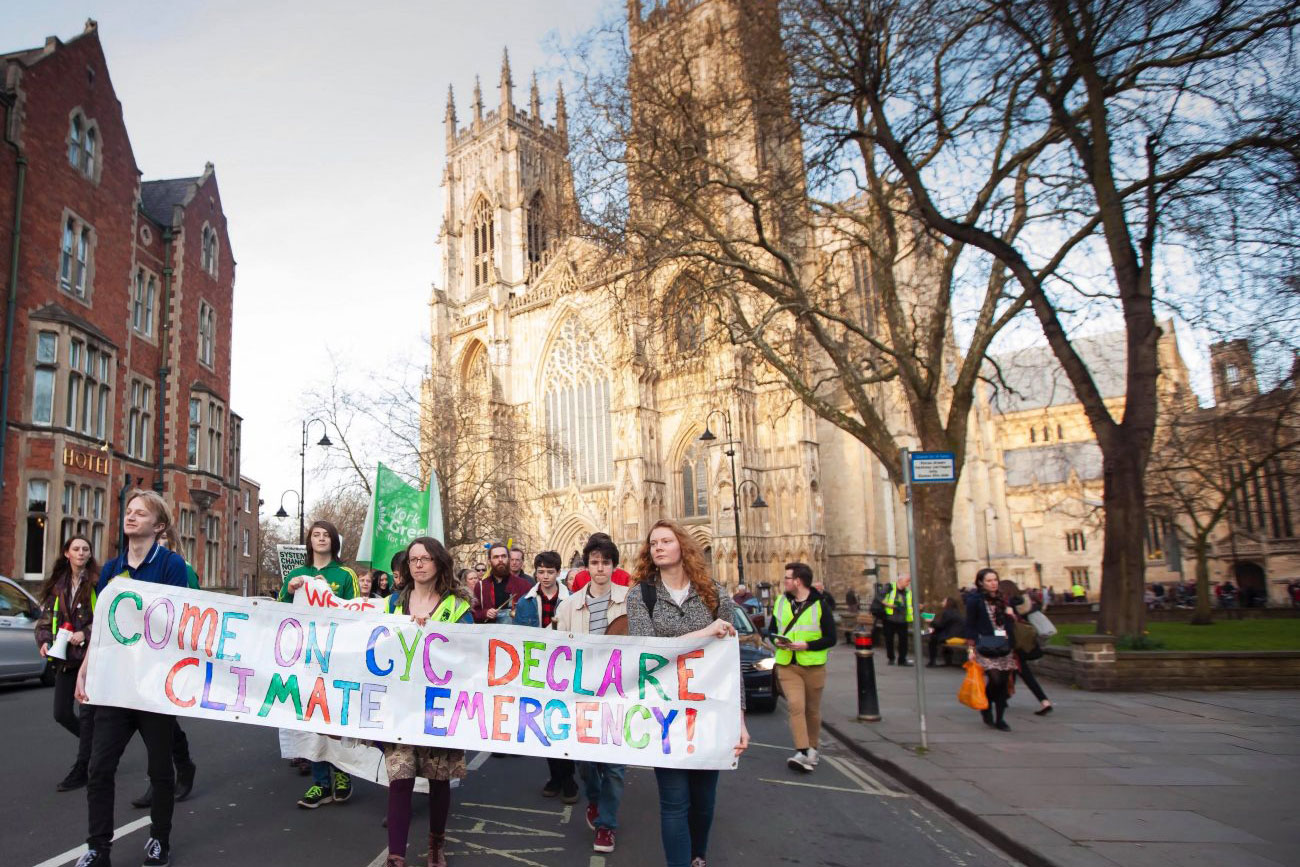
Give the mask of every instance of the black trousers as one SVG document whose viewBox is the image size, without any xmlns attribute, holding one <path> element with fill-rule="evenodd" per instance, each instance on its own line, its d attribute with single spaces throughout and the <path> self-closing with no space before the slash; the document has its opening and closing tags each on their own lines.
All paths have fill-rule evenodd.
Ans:
<svg viewBox="0 0 1300 867">
<path fill-rule="evenodd" d="M 1032 671 L 1026 658 L 1023 652 L 1018 649 L 1015 651 L 1019 665 L 1019 676 L 1037 699 L 1041 702 L 1047 700 L 1047 697 Z"/>
<path fill-rule="evenodd" d="M 74 698 L 76 681 L 79 669 L 60 666 L 56 674 L 54 689 L 53 714 L 55 721 L 79 738 L 76 765 L 84 769 L 89 765 L 94 725 L 94 706 L 86 704 L 79 705 L 79 711 L 74 711 Z"/>
<path fill-rule="evenodd" d="M 174 724 L 172 750 L 173 762 L 177 768 L 192 764 L 187 736 L 180 727 L 178 718 L 172 717 Z"/>
<path fill-rule="evenodd" d="M 548 757 L 547 761 L 550 774 L 550 782 L 557 783 L 561 783 L 574 780 L 575 774 L 575 762 L 569 759 L 555 758 Z"/>
<path fill-rule="evenodd" d="M 115 776 L 121 756 L 134 734 L 139 731 L 147 751 L 148 774 L 153 790 L 150 836 L 163 841 L 169 841 L 174 807 L 174 789 L 175 781 L 172 752 L 176 726 L 174 716 L 108 706 L 98 706 L 95 710 L 95 721 L 87 790 L 89 832 L 87 842 L 89 848 L 102 851 L 110 850 L 114 828 Z"/>
<path fill-rule="evenodd" d="M 884 625 L 884 633 L 887 658 L 891 661 L 896 660 L 901 663 L 906 661 L 908 652 L 907 641 L 909 632 L 907 623 L 902 623 L 885 620 Z"/>
</svg>

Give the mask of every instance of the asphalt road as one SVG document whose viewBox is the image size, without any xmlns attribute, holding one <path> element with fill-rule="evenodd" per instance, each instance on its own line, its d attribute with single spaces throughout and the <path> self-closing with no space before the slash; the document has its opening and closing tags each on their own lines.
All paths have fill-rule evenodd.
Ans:
<svg viewBox="0 0 1300 867">
<path fill-rule="evenodd" d="M 710 865 L 777 865 L 1002 867 L 1014 863 L 826 737 L 821 767 L 809 776 L 786 768 L 789 738 L 781 709 L 773 714 L 752 714 L 748 720 L 755 743 L 737 771 L 723 772 L 709 853 Z M 193 796 L 177 806 L 172 842 L 173 863 L 185 867 L 266 864 L 362 867 L 384 863 L 386 790 L 360 780 L 350 803 L 305 811 L 294 806 L 308 782 L 279 757 L 275 729 L 183 719 L 199 769 Z M 581 803 L 569 807 L 538 794 L 547 772 L 542 758 L 470 756 L 471 765 L 480 765 L 454 793 L 448 852 L 452 865 L 588 865 L 662 865 L 655 780 L 650 769 L 629 768 L 615 853 L 594 854 Z M 6 867 L 56 867 L 76 861 L 86 832 L 85 790 L 59 794 L 54 789 L 75 756 L 75 739 L 51 720 L 52 689 L 30 686 L 0 686 L 0 727 L 5 805 L 0 823 L 0 863 Z M 129 801 L 145 787 L 144 747 L 137 738 L 125 754 L 118 776 L 116 864 L 136 865 L 147 835 L 147 811 L 130 808 Z M 426 818 L 424 796 L 417 795 L 408 858 L 423 864 Z"/>
</svg>

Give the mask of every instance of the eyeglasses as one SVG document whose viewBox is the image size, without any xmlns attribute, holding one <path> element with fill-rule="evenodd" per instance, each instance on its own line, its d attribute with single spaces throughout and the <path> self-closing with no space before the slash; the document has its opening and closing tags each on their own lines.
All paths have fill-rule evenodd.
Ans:
<svg viewBox="0 0 1300 867">
<path fill-rule="evenodd" d="M 473 570 L 481 572 L 485 571 L 485 566 L 478 564 L 473 567 Z"/>
<path fill-rule="evenodd" d="M 433 558 L 428 556 L 424 556 L 420 557 L 408 557 L 407 562 L 412 565 L 429 564 L 433 562 Z"/>
</svg>

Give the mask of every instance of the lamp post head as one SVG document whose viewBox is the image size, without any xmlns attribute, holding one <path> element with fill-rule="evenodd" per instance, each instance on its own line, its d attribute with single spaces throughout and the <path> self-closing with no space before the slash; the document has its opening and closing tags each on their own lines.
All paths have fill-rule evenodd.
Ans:
<svg viewBox="0 0 1300 867">
<path fill-rule="evenodd" d="M 768 503 L 762 498 L 761 493 L 756 495 L 755 499 L 751 504 L 751 508 L 759 509 L 768 508 Z"/>
<path fill-rule="evenodd" d="M 699 441 L 711 441 L 716 440 L 716 437 L 706 425 L 706 429 L 698 438 Z"/>
<path fill-rule="evenodd" d="M 287 513 L 282 504 L 281 505 L 275 514 L 274 517 L 281 519 L 289 517 L 288 513 Z"/>
<path fill-rule="evenodd" d="M 317 444 L 318 446 L 327 447 L 331 447 L 333 444 L 326 433 Z"/>
</svg>

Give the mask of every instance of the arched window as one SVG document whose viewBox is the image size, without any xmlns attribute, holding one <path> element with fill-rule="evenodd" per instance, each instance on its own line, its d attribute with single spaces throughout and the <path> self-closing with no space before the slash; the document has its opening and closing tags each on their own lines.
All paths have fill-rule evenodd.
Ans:
<svg viewBox="0 0 1300 867">
<path fill-rule="evenodd" d="M 68 162 L 75 168 L 81 169 L 82 140 L 84 135 L 83 122 L 79 114 L 72 116 L 68 145 Z"/>
<path fill-rule="evenodd" d="M 203 270 L 212 276 L 217 276 L 218 244 L 217 233 L 212 227 L 205 225 L 202 230 L 201 245 L 201 263 Z"/>
<path fill-rule="evenodd" d="M 70 165 L 89 178 L 94 176 L 97 145 L 97 130 L 93 123 L 87 121 L 79 108 L 71 117 L 67 143 L 67 158 Z"/>
<path fill-rule="evenodd" d="M 580 325 L 576 317 L 570 316 L 561 326 L 543 369 L 546 392 L 544 397 L 545 421 L 549 449 L 548 462 L 550 487 L 554 489 L 574 484 L 583 486 L 609 483 L 613 476 L 612 427 L 610 413 L 612 387 L 608 375 L 608 367 L 599 354 L 597 344 Z"/>
<path fill-rule="evenodd" d="M 691 446 L 684 455 L 680 465 L 682 502 L 682 517 L 687 518 L 708 517 L 708 474 L 707 459 L 697 440 Z"/>
<path fill-rule="evenodd" d="M 544 261 L 548 245 L 547 218 L 544 196 L 539 190 L 532 197 L 527 208 L 527 251 L 528 261 L 535 264 Z"/>
<path fill-rule="evenodd" d="M 473 270 L 475 287 L 483 286 L 490 282 L 492 273 L 494 242 L 494 221 L 491 205 L 485 200 L 480 200 L 475 212 L 472 225 L 473 243 Z"/>
</svg>

